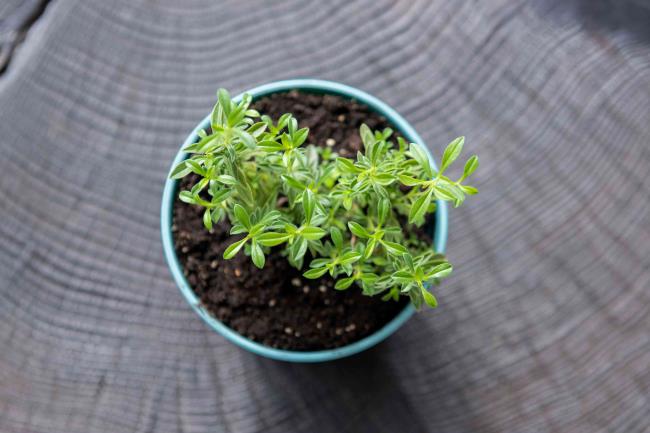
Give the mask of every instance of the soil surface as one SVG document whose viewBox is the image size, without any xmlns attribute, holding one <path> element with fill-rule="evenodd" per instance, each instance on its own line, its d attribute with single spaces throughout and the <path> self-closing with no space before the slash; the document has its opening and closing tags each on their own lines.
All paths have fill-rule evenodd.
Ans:
<svg viewBox="0 0 650 433">
<path fill-rule="evenodd" d="M 333 290 L 334 281 L 329 277 L 313 280 L 303 279 L 300 271 L 290 266 L 276 248 L 267 255 L 265 268 L 261 271 L 255 267 L 250 258 L 241 252 L 232 260 L 223 260 L 224 249 L 236 239 L 228 234 L 230 227 L 229 223 L 222 223 L 209 232 L 204 227 L 202 221 L 203 208 L 186 204 L 177 199 L 174 205 L 172 229 L 177 253 L 189 283 L 207 309 L 222 322 L 244 336 L 270 347 L 297 350 L 315 350 L 339 347 L 356 341 L 375 332 L 397 315 L 406 306 L 406 300 L 384 302 L 378 297 L 364 296 L 355 284 L 345 291 Z M 291 112 L 299 121 L 300 127 L 310 127 L 308 143 L 331 147 L 342 156 L 353 156 L 362 146 L 358 131 L 361 124 L 366 123 L 374 130 L 389 126 L 386 119 L 369 110 L 367 106 L 336 96 L 292 92 L 263 97 L 252 105 L 261 113 L 269 115 L 275 120 L 284 113 Z M 181 189 L 189 189 L 197 180 L 189 176 L 181 180 Z"/>
</svg>

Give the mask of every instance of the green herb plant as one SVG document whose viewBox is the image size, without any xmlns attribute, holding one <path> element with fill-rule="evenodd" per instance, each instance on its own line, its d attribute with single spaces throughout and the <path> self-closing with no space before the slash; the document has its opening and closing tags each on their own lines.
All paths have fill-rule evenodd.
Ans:
<svg viewBox="0 0 650 433">
<path fill-rule="evenodd" d="M 335 289 L 344 290 L 355 284 L 367 295 L 382 295 L 385 300 L 408 296 L 417 309 L 423 304 L 435 307 L 438 301 L 428 288 L 452 272 L 452 265 L 427 242 L 416 236 L 416 227 L 421 227 L 436 207 L 436 200 L 450 201 L 457 208 L 468 195 L 477 194 L 477 189 L 463 182 L 478 168 L 478 157 L 472 156 L 465 164 L 463 174 L 455 182 L 444 174 L 463 149 L 464 137 L 453 140 L 445 149 L 439 171 L 434 169 L 425 150 L 418 144 L 405 142 L 400 136 L 395 142 L 390 140 L 392 130 L 372 131 L 364 124 L 359 128 L 364 150 L 353 159 L 340 157 L 329 148 L 306 145 L 309 129 L 298 127 L 298 121 L 290 114 L 285 114 L 276 121 L 250 108 L 251 96 L 245 94 L 239 103 L 233 102 L 225 89 L 219 89 L 217 102 L 211 114 L 210 131 L 200 130 L 198 141 L 183 150 L 191 155 L 172 170 L 171 177 L 176 180 L 195 172 L 199 179 L 191 189 L 179 192 L 183 202 L 204 207 L 203 221 L 207 230 L 227 217 L 232 226 L 230 234 L 241 236 L 224 251 L 224 259 L 230 259 L 243 250 L 258 268 L 263 268 L 270 248 L 278 247 L 294 267 L 302 270 L 304 261 L 309 261 L 303 277 L 316 279 L 328 274 L 336 280 Z"/>
</svg>

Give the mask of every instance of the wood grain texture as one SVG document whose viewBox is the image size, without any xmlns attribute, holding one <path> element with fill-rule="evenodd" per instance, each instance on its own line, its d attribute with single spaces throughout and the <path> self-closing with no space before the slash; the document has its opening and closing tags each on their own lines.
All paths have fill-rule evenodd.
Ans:
<svg viewBox="0 0 650 433">
<path fill-rule="evenodd" d="M 0 432 L 9 432 L 585 432 L 650 432 L 650 42 L 645 1 L 348 1 L 211 1 L 55 0 L 47 8 L 0 80 Z M 388 341 L 361 356 L 325 365 L 292 365 L 265 360 L 239 350 L 206 327 L 181 298 L 163 261 L 157 219 L 163 182 L 171 160 L 188 131 L 209 110 L 219 85 L 237 92 L 268 81 L 298 76 L 324 77 L 357 86 L 384 99 L 411 120 L 437 155 L 451 138 L 465 133 L 468 149 L 480 153 L 479 196 L 451 214 L 450 256 L 458 272 L 438 290 L 439 310 L 418 315 Z"/>
<path fill-rule="evenodd" d="M 24 39 L 32 24 L 36 22 L 43 12 L 50 0 L 4 0 L 0 7 L 0 75 L 4 72 L 8 66 L 15 52 Z"/>
</svg>

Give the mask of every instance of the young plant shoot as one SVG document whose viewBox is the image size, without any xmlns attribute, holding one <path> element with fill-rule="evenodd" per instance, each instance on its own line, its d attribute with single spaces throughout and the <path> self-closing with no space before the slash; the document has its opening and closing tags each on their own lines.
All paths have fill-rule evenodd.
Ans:
<svg viewBox="0 0 650 433">
<path fill-rule="evenodd" d="M 435 307 L 438 301 L 428 289 L 452 272 L 452 266 L 443 255 L 434 253 L 431 244 L 418 238 L 415 228 L 423 225 L 436 207 L 436 200 L 450 201 L 457 208 L 467 196 L 477 194 L 477 189 L 463 183 L 478 168 L 478 158 L 474 155 L 466 162 L 462 176 L 457 180 L 452 180 L 444 174 L 463 149 L 464 137 L 455 138 L 445 149 L 438 172 L 433 168 L 427 153 L 419 144 L 407 143 L 400 137 L 394 142 L 390 140 L 392 130 L 372 131 L 364 124 L 359 131 L 365 149 L 353 159 L 340 157 L 330 149 L 307 145 L 308 128 L 298 128 L 298 121 L 290 114 L 285 114 L 276 121 L 249 108 L 252 98 L 245 94 L 240 103 L 234 103 L 225 89 L 219 89 L 217 102 L 211 114 L 211 129 L 200 131 L 198 141 L 183 150 L 191 155 L 173 169 L 171 176 L 175 180 L 194 173 L 200 178 L 191 190 L 179 192 L 182 202 L 205 207 L 203 222 L 207 230 L 227 217 L 232 225 L 231 235 L 241 235 L 224 251 L 224 258 L 229 259 L 242 252 L 250 256 L 256 266 L 263 269 L 266 255 L 272 247 L 281 248 L 288 261 L 299 270 L 305 267 L 304 278 L 315 279 L 329 273 L 336 281 L 335 288 L 342 291 L 356 284 L 367 295 L 381 295 L 385 300 L 408 296 L 417 309 L 423 304 Z"/>
</svg>

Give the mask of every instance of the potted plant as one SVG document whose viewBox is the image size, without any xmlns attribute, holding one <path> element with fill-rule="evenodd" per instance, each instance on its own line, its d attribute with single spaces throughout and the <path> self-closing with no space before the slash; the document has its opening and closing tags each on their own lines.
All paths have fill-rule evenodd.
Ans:
<svg viewBox="0 0 650 433">
<path fill-rule="evenodd" d="M 443 255 L 447 233 L 447 201 L 459 206 L 467 195 L 475 194 L 477 189 L 464 183 L 479 165 L 476 155 L 467 160 L 463 173 L 456 182 L 444 174 L 463 149 L 463 137 L 453 140 L 445 150 L 438 170 L 417 132 L 397 113 L 381 101 L 357 89 L 328 81 L 306 79 L 276 82 L 253 89 L 233 99 L 222 88 L 213 111 L 191 132 L 175 159 L 163 192 L 161 222 L 164 253 L 175 281 L 188 302 L 209 325 L 232 342 L 252 352 L 275 359 L 299 362 L 325 361 L 348 356 L 375 345 L 396 330 L 422 305 L 438 305 L 430 287 L 451 273 L 452 267 Z"/>
</svg>

